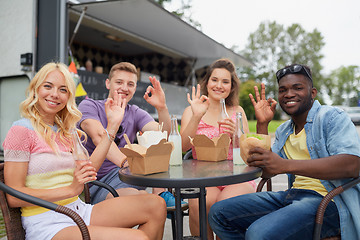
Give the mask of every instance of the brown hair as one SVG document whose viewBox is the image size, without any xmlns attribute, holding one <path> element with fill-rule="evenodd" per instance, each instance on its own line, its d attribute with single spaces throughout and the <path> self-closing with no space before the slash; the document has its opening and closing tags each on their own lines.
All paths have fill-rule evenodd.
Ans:
<svg viewBox="0 0 360 240">
<path fill-rule="evenodd" d="M 108 77 L 110 81 L 115 71 L 124 71 L 128 72 L 133 73 L 137 76 L 137 81 L 138 79 L 138 72 L 135 66 L 132 64 L 128 62 L 121 62 L 112 66 L 111 70 L 110 68 L 109 76 Z"/>
<path fill-rule="evenodd" d="M 233 63 L 228 59 L 218 59 L 210 65 L 204 77 L 200 82 L 201 90 L 201 94 L 208 96 L 207 85 L 211 75 L 214 70 L 214 69 L 221 68 L 225 69 L 229 71 L 231 75 L 231 88 L 229 96 L 225 99 L 225 103 L 229 106 L 233 106 L 238 105 L 239 101 L 239 89 L 240 81 L 235 71 L 235 67 Z"/>
</svg>

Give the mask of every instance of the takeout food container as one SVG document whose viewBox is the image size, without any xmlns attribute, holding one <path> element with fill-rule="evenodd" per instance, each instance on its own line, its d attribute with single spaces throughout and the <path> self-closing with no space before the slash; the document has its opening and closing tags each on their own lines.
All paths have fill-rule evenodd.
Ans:
<svg viewBox="0 0 360 240">
<path fill-rule="evenodd" d="M 145 131 L 141 136 L 138 131 L 136 136 L 137 138 L 138 144 L 147 148 L 151 146 L 152 145 L 158 144 L 162 139 L 167 139 L 167 131 Z"/>
<path fill-rule="evenodd" d="M 140 174 L 145 175 L 155 173 L 168 171 L 170 157 L 173 147 L 172 143 L 168 142 L 163 138 L 158 144 L 152 145 L 148 148 L 141 146 L 137 144 L 129 144 L 132 146 L 125 145 L 125 148 L 120 148 L 120 151 L 126 155 L 130 170 L 131 173 L 136 174 Z"/>
<path fill-rule="evenodd" d="M 240 154 L 245 163 L 247 164 L 247 160 L 249 156 L 249 150 L 253 148 L 258 147 L 265 149 L 270 150 L 271 144 L 271 139 L 270 135 L 249 133 L 241 135 L 240 140 Z"/>
<path fill-rule="evenodd" d="M 216 138 L 211 139 L 204 135 L 197 135 L 190 141 L 193 146 L 195 147 L 196 155 L 198 160 L 209 161 L 219 161 L 226 160 L 228 155 L 229 148 L 230 142 L 230 138 L 228 134 L 222 134 L 218 137 L 214 137 Z"/>
</svg>

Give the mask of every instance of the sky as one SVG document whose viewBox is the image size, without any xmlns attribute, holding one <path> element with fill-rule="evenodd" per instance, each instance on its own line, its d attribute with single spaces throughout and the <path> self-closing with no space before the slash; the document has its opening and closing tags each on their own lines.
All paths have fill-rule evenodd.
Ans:
<svg viewBox="0 0 360 240">
<path fill-rule="evenodd" d="M 324 38 L 325 45 L 322 50 L 324 57 L 321 63 L 324 68 L 323 74 L 327 74 L 341 66 L 355 65 L 360 66 L 360 0 L 303 0 L 299 1 L 285 0 L 192 0 L 192 18 L 201 24 L 203 32 L 210 37 L 229 48 L 237 44 L 239 51 L 245 48 L 250 34 L 256 31 L 261 22 L 268 21 L 274 21 L 287 27 L 295 23 L 299 23 L 304 30 L 311 33 L 315 28 L 321 33 Z M 176 2 L 181 0 L 172 0 L 171 6 L 165 6 L 168 10 L 176 6 Z"/>
</svg>

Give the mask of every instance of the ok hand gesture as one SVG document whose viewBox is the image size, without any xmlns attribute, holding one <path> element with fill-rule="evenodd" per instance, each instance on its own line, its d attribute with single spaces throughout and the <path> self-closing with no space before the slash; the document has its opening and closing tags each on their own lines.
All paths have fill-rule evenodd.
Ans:
<svg viewBox="0 0 360 240">
<path fill-rule="evenodd" d="M 263 82 L 261 85 L 261 93 L 260 95 L 257 86 L 254 87 L 256 100 L 254 98 L 252 94 L 250 92 L 249 96 L 254 107 L 256 119 L 257 119 L 258 124 L 267 124 L 273 119 L 277 102 L 274 99 L 270 98 L 266 100 L 265 93 L 265 86 Z"/>
<path fill-rule="evenodd" d="M 195 88 L 193 85 L 192 90 L 192 95 L 191 99 L 190 96 L 189 92 L 187 95 L 187 99 L 191 107 L 193 114 L 193 115 L 197 115 L 202 117 L 206 112 L 209 106 L 209 104 L 208 97 L 204 95 L 200 96 L 200 86 L 201 85 L 197 84 L 197 89 L 195 94 Z"/>
<path fill-rule="evenodd" d="M 148 86 L 146 91 L 143 97 L 149 104 L 155 107 L 158 111 L 166 108 L 166 101 L 165 94 L 163 90 L 159 81 L 154 77 L 149 77 L 150 83 L 151 81 L 152 86 Z M 151 97 L 150 95 L 151 92 Z"/>
</svg>

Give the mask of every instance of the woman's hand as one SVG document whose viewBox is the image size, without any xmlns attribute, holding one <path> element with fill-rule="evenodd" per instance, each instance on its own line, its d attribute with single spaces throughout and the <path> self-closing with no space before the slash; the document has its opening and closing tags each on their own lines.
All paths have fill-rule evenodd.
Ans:
<svg viewBox="0 0 360 240">
<path fill-rule="evenodd" d="M 193 85 L 192 90 L 192 94 L 191 99 L 189 93 L 187 94 L 187 98 L 192 110 L 193 114 L 194 115 L 198 115 L 202 117 L 206 112 L 209 106 L 209 104 L 208 97 L 204 95 L 200 96 L 200 86 L 201 85 L 197 84 L 197 88 L 195 93 L 195 88 Z"/>
<path fill-rule="evenodd" d="M 258 123 L 262 124 L 264 123 L 268 123 L 273 119 L 275 112 L 277 102 L 274 99 L 270 98 L 266 100 L 265 93 L 265 86 L 263 82 L 261 85 L 261 97 L 260 95 L 257 86 L 254 87 L 255 92 L 256 102 L 252 94 L 248 94 L 254 107 L 255 113 L 256 118 Z"/>
<path fill-rule="evenodd" d="M 150 83 L 151 81 L 152 86 L 148 86 L 146 91 L 143 97 L 148 103 L 157 109 L 157 111 L 167 108 L 166 103 L 165 93 L 164 92 L 159 81 L 154 77 L 149 77 Z M 151 92 L 151 97 L 150 95 Z"/>
<path fill-rule="evenodd" d="M 92 165 L 90 161 L 80 160 L 76 161 L 75 162 L 76 166 L 74 172 L 74 176 L 72 184 L 70 186 L 72 190 L 73 190 L 75 195 L 78 195 L 82 193 L 84 186 L 85 183 L 96 180 L 96 174 L 97 176 L 96 170 Z"/>
<path fill-rule="evenodd" d="M 108 127 L 107 125 L 108 130 L 112 132 L 113 136 L 116 133 L 123 119 L 125 110 L 127 104 L 125 98 L 121 98 L 117 93 L 118 92 L 114 91 L 113 98 L 108 98 L 105 104 L 105 110 L 108 122 Z"/>
<path fill-rule="evenodd" d="M 222 133 L 227 133 L 230 137 L 231 140 L 232 138 L 232 137 L 235 131 L 235 123 L 231 118 L 228 118 L 224 119 L 220 120 L 222 121 L 218 121 L 219 126 L 221 126 L 221 129 Z"/>
</svg>

